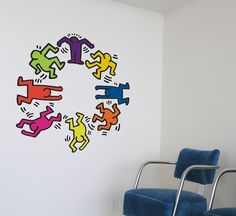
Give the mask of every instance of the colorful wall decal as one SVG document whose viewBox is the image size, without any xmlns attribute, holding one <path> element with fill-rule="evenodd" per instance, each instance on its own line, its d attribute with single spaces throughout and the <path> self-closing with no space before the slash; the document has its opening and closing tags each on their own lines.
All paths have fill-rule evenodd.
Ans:
<svg viewBox="0 0 236 216">
<path fill-rule="evenodd" d="M 59 70 L 60 70 L 64 67 L 65 63 L 66 62 L 60 62 L 59 58 L 58 57 L 54 57 L 50 58 L 46 56 L 50 50 L 51 51 L 54 53 L 58 53 L 59 49 L 55 47 L 53 47 L 49 42 L 41 51 L 37 50 L 33 50 L 31 54 L 31 57 L 32 59 L 29 64 L 30 64 L 31 68 L 32 66 L 35 70 L 35 74 L 39 74 L 42 70 L 46 72 L 49 72 L 49 78 L 52 79 L 57 78 L 57 76 L 55 73 L 55 69 L 53 66 L 55 63 Z"/>
<path fill-rule="evenodd" d="M 101 103 L 96 106 L 96 109 L 100 109 L 99 110 L 102 114 L 102 116 L 96 115 L 98 114 L 94 114 L 92 121 L 93 122 L 95 123 L 97 121 L 104 122 L 105 120 L 105 125 L 100 125 L 97 127 L 98 131 L 103 130 L 110 130 L 110 129 L 112 125 L 116 125 L 118 122 L 118 116 L 120 115 L 120 111 L 118 107 L 117 108 L 117 104 L 113 104 L 112 107 L 113 111 L 108 108 L 104 108 L 104 105 L 105 104 Z"/>
<path fill-rule="evenodd" d="M 32 137 L 36 137 L 41 131 L 46 130 L 51 127 L 54 121 L 61 121 L 61 115 L 59 112 L 56 117 L 54 116 L 49 117 L 51 118 L 47 118 L 47 114 L 48 115 L 54 112 L 48 105 L 46 108 L 46 111 L 44 111 L 40 113 L 40 117 L 33 120 L 27 119 L 22 119 L 16 126 L 19 128 L 23 128 L 25 124 L 26 125 L 29 125 L 31 131 L 21 130 L 21 133 L 24 135 Z"/>
<path fill-rule="evenodd" d="M 62 96 L 60 95 L 56 96 L 52 96 L 51 93 L 51 91 L 61 91 L 64 89 L 60 86 L 56 86 L 42 85 L 35 85 L 33 80 L 22 80 L 24 79 L 20 76 L 18 79 L 18 86 L 27 86 L 27 97 L 25 97 L 21 95 L 17 95 L 17 104 L 20 105 L 24 102 L 29 104 L 31 103 L 33 99 L 42 100 L 48 100 L 52 101 L 61 100 L 62 98 Z"/>
<path fill-rule="evenodd" d="M 111 55 L 109 53 L 105 53 L 103 54 L 100 50 L 96 51 L 98 52 L 92 53 L 90 55 L 94 60 L 99 57 L 100 60 L 99 61 L 89 62 L 87 59 L 85 62 L 86 65 L 89 69 L 94 67 L 98 67 L 94 73 L 93 71 L 93 76 L 98 79 L 101 79 L 101 73 L 106 71 L 106 70 L 110 68 L 110 75 L 115 76 L 115 72 L 117 64 L 113 61 Z"/>
<path fill-rule="evenodd" d="M 81 58 L 82 56 L 82 45 L 85 45 L 92 49 L 95 46 L 86 39 L 79 39 L 78 37 L 74 36 L 70 37 L 70 38 L 65 36 L 57 42 L 57 46 L 60 47 L 64 43 L 66 43 L 70 46 L 71 58 L 72 59 L 68 60 L 68 63 L 80 64 L 84 64 L 84 63 Z"/>
<path fill-rule="evenodd" d="M 21 130 L 21 134 L 30 137 L 36 138 L 41 132 L 53 129 L 65 129 L 68 134 L 64 141 L 69 142 L 70 149 L 74 154 L 78 149 L 82 151 L 87 147 L 90 142 L 89 136 L 96 132 L 99 135 L 106 136 L 110 133 L 120 131 L 121 123 L 118 118 L 123 112 L 122 105 L 128 105 L 130 101 L 130 97 L 124 97 L 124 90 L 129 90 L 130 86 L 129 82 L 121 83 L 115 82 L 117 63 L 118 57 L 115 53 L 112 57 L 110 53 L 102 53 L 99 49 L 92 53 L 88 54 L 90 50 L 95 48 L 95 44 L 75 33 L 71 33 L 57 40 L 56 46 L 48 42 L 41 50 L 41 46 L 36 46 L 37 49 L 31 52 L 31 60 L 29 64 L 34 70 L 34 75 L 31 73 L 31 79 L 25 79 L 21 76 L 18 77 L 17 82 L 18 87 L 25 86 L 27 89 L 27 95 L 25 96 L 18 94 L 16 98 L 20 110 L 27 118 L 23 117 L 15 126 Z M 97 114 L 93 112 L 91 116 L 86 114 L 78 107 L 75 118 L 71 117 L 69 113 L 64 113 L 62 118 L 61 109 L 56 115 L 52 115 L 56 109 L 57 103 L 61 103 L 63 91 L 63 83 L 58 84 L 56 79 L 64 70 L 65 62 L 59 59 L 66 59 L 68 57 L 67 64 L 74 64 L 78 69 L 89 70 L 93 68 L 96 69 L 92 74 L 100 83 L 104 81 L 107 85 L 96 85 L 95 88 L 98 92 L 97 95 L 91 95 L 91 98 L 102 101 L 93 109 L 100 112 Z M 83 61 L 82 57 L 90 56 L 93 60 L 88 60 Z M 102 81 L 102 73 L 107 71 L 110 73 L 104 75 Z M 60 74 L 56 74 L 57 70 L 61 70 Z M 27 104 L 27 107 L 22 107 L 23 103 Z M 30 129 L 23 129 L 27 125 Z M 70 50 L 70 56 L 67 55 Z M 34 116 L 40 116 L 35 119 Z M 77 144 L 81 145 L 77 148 Z M 43 102 L 38 103 L 39 100 Z"/>
<path fill-rule="evenodd" d="M 81 113 L 76 113 L 77 117 L 77 121 L 76 119 L 77 125 L 74 125 L 74 121 L 73 118 L 70 118 L 65 121 L 65 122 L 69 124 L 69 130 L 73 131 L 73 138 L 69 146 L 71 148 L 72 152 L 76 152 L 77 151 L 77 147 L 75 145 L 77 142 L 82 144 L 79 148 L 81 151 L 86 147 L 89 142 L 89 139 L 86 134 L 87 133 L 87 129 L 85 125 L 82 121 L 84 117 L 85 116 Z"/>
<path fill-rule="evenodd" d="M 95 89 L 98 90 L 105 90 L 105 94 L 103 95 L 96 95 L 95 98 L 98 99 L 117 99 L 119 105 L 125 103 L 127 106 L 129 103 L 129 98 L 123 98 L 123 90 L 125 89 L 129 89 L 129 85 L 128 81 L 125 85 L 120 83 L 118 87 L 112 86 L 96 86 Z"/>
</svg>

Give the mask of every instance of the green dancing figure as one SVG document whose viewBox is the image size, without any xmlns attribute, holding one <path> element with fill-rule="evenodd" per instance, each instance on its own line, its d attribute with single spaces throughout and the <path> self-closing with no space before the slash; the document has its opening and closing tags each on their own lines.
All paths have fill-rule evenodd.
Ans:
<svg viewBox="0 0 236 216">
<path fill-rule="evenodd" d="M 49 51 L 51 51 L 56 54 L 59 50 L 60 49 L 53 47 L 49 42 L 41 51 L 37 50 L 33 50 L 31 53 L 31 57 L 32 59 L 29 64 L 29 65 L 35 69 L 35 74 L 39 74 L 41 71 L 48 72 L 49 72 L 49 78 L 52 79 L 57 78 L 57 76 L 55 73 L 55 69 L 53 66 L 54 62 L 60 71 L 64 67 L 65 63 L 66 62 L 60 62 L 59 58 L 57 57 L 52 57 L 50 58 L 45 55 L 47 55 Z"/>
</svg>

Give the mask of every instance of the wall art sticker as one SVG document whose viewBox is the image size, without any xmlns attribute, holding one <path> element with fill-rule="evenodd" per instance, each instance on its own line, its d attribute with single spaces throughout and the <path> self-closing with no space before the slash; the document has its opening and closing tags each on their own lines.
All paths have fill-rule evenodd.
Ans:
<svg viewBox="0 0 236 216">
<path fill-rule="evenodd" d="M 99 61 L 96 61 L 90 62 L 87 60 L 86 59 L 85 63 L 88 69 L 95 67 L 98 67 L 95 72 L 92 73 L 95 78 L 100 79 L 101 79 L 101 73 L 106 71 L 106 70 L 110 69 L 110 75 L 115 76 L 115 72 L 117 64 L 113 61 L 111 56 L 109 53 L 105 53 L 103 54 L 100 50 L 96 51 L 98 52 L 92 53 L 90 55 L 94 60 L 98 58 L 99 58 Z"/>
<path fill-rule="evenodd" d="M 73 131 L 73 138 L 69 146 L 71 148 L 72 152 L 76 152 L 77 151 L 77 147 L 75 145 L 77 142 L 82 144 L 79 148 L 81 151 L 86 147 L 89 142 L 89 139 L 86 134 L 87 130 L 86 126 L 82 121 L 84 117 L 85 116 L 81 113 L 76 113 L 77 117 L 76 123 L 78 124 L 74 125 L 74 119 L 72 118 L 67 119 L 65 122 L 69 124 L 69 130 Z"/>
<path fill-rule="evenodd" d="M 25 103 L 29 104 L 31 103 L 33 99 L 40 100 L 47 100 L 52 101 L 61 100 L 62 98 L 62 96 L 60 95 L 56 96 L 52 96 L 51 94 L 52 92 L 50 91 L 58 91 L 60 92 L 64 89 L 60 86 L 56 86 L 42 85 L 35 85 L 33 80 L 22 80 L 24 79 L 20 76 L 18 79 L 17 85 L 20 86 L 27 86 L 27 96 L 17 95 L 17 104 L 20 105 L 24 102 Z"/>
<path fill-rule="evenodd" d="M 129 85 L 128 81 L 125 85 L 120 83 L 118 87 L 114 86 L 96 86 L 95 89 L 98 90 L 105 90 L 104 95 L 96 95 L 95 98 L 98 99 L 117 99 L 119 105 L 125 103 L 127 106 L 129 103 L 129 98 L 123 98 L 123 89 L 129 89 Z"/>
<path fill-rule="evenodd" d="M 54 112 L 48 105 L 46 108 L 46 111 L 44 111 L 40 113 L 40 117 L 33 120 L 27 119 L 22 119 L 16 126 L 19 128 L 23 128 L 25 124 L 26 125 L 29 125 L 31 131 L 21 130 L 21 133 L 24 135 L 32 137 L 36 137 L 41 131 L 46 130 L 51 127 L 54 121 L 61 121 L 61 115 L 59 112 L 56 117 L 52 116 L 49 118 L 46 116 Z"/>
<path fill-rule="evenodd" d="M 65 36 L 57 42 L 57 46 L 60 47 L 63 43 L 67 43 L 70 47 L 71 57 L 71 59 L 67 61 L 68 63 L 79 64 L 84 64 L 84 63 L 81 58 L 82 56 L 82 45 L 85 45 L 91 49 L 95 48 L 94 47 L 94 46 L 89 40 L 85 39 L 79 39 L 78 36 L 71 36 L 70 38 Z"/>
<path fill-rule="evenodd" d="M 16 97 L 16 101 L 22 116 L 16 126 L 22 135 L 35 139 L 43 132 L 46 136 L 47 130 L 55 130 L 55 134 L 63 130 L 66 136 L 63 140 L 67 143 L 66 148 L 73 153 L 87 149 L 89 143 L 93 141 L 91 136 L 94 134 L 104 136 L 120 131 L 121 125 L 125 122 L 120 122 L 119 116 L 124 114 L 125 107 L 129 104 L 130 98 L 124 95 L 130 88 L 130 82 L 124 82 L 121 83 L 117 81 L 118 55 L 114 54 L 104 53 L 99 49 L 97 49 L 93 42 L 75 33 L 71 33 L 56 40 L 56 44 L 46 42 L 44 46 L 37 45 L 35 49 L 29 53 L 29 79 L 26 74 L 17 78 L 17 85 L 21 91 Z M 73 114 L 63 113 L 61 108 L 57 108 L 63 101 L 63 93 L 65 89 L 64 83 L 66 75 L 63 80 L 59 79 L 60 75 L 70 68 L 73 63 L 73 70 L 78 67 L 78 71 L 87 71 L 88 77 L 97 82 L 97 85 L 89 87 L 96 90 L 96 94 L 91 96 L 91 100 L 98 101 L 97 106 L 93 107 L 94 111 L 90 114 L 86 114 L 86 110 L 81 110 L 78 106 Z M 118 76 L 120 77 L 123 73 L 119 71 Z M 69 76 L 67 82 L 72 78 Z M 76 92 L 71 92 L 72 96 Z M 22 93 L 23 88 L 26 92 Z M 68 67 L 65 67 L 67 61 Z"/>
<path fill-rule="evenodd" d="M 31 53 L 31 57 L 32 59 L 29 64 L 31 67 L 35 69 L 35 73 L 36 75 L 40 73 L 41 71 L 48 72 L 49 74 L 49 78 L 52 79 L 57 78 L 57 74 L 56 76 L 55 71 L 56 70 L 53 66 L 55 64 L 60 71 L 64 66 L 65 64 L 65 62 L 60 62 L 59 58 L 57 57 L 52 57 L 50 58 L 45 55 L 47 55 L 49 51 L 51 51 L 56 54 L 59 50 L 59 48 L 53 47 L 49 42 L 41 51 L 37 50 L 33 50 Z"/>
<path fill-rule="evenodd" d="M 92 119 L 92 122 L 96 123 L 94 122 L 98 121 L 103 122 L 105 121 L 105 125 L 100 125 L 97 127 L 98 131 L 103 130 L 110 130 L 110 129 L 112 125 L 116 125 L 118 122 L 118 116 L 120 115 L 120 111 L 118 107 L 117 108 L 117 104 L 113 104 L 112 107 L 113 111 L 108 108 L 104 108 L 104 105 L 105 104 L 101 103 L 96 106 L 96 109 L 98 109 L 102 115 L 103 116 L 100 116 L 96 114 L 95 113 Z"/>
</svg>

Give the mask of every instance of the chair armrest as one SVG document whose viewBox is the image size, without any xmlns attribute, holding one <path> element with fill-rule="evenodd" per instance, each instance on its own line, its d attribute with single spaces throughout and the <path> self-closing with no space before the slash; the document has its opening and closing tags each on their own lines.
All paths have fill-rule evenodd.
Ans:
<svg viewBox="0 0 236 216">
<path fill-rule="evenodd" d="M 229 168 L 222 170 L 220 174 L 219 174 L 215 180 L 213 187 L 213 188 L 209 204 L 208 210 L 211 210 L 213 205 L 214 200 L 217 187 L 220 179 L 224 174 L 229 173 L 236 173 L 236 168 Z"/>
<path fill-rule="evenodd" d="M 136 181 L 135 179 L 134 189 L 137 189 L 141 175 L 143 170 L 147 165 L 154 164 L 163 164 L 170 165 L 174 165 L 177 163 L 175 162 L 159 161 L 148 161 L 146 162 L 141 165 L 137 174 Z"/>
<path fill-rule="evenodd" d="M 193 170 L 214 170 L 219 168 L 219 166 L 207 165 L 191 165 L 193 166 L 189 166 L 183 173 L 181 177 L 179 188 L 176 196 L 175 204 L 172 216 L 175 216 L 177 211 L 178 204 L 182 190 L 183 190 L 184 183 L 188 173 Z"/>
</svg>

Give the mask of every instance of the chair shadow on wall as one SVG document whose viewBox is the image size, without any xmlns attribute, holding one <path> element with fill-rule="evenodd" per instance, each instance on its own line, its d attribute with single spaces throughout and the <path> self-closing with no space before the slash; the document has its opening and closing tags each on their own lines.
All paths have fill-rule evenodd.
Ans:
<svg viewBox="0 0 236 216">
<path fill-rule="evenodd" d="M 184 148 L 186 149 L 181 150 L 178 157 L 177 162 L 151 161 L 145 162 L 140 168 L 135 183 L 134 188 L 125 192 L 124 198 L 123 213 L 126 216 L 201 216 L 207 209 L 207 201 L 205 197 L 196 193 L 189 191 L 184 191 L 183 188 L 186 180 L 191 182 L 198 183 L 203 185 L 212 184 L 215 176 L 215 171 L 219 168 L 218 163 L 220 151 L 216 149 L 211 151 L 206 151 Z M 139 181 L 143 170 L 146 166 L 151 164 L 160 164 L 175 165 L 174 177 L 180 179 L 179 185 L 179 189 L 142 188 L 138 188 Z"/>
</svg>

